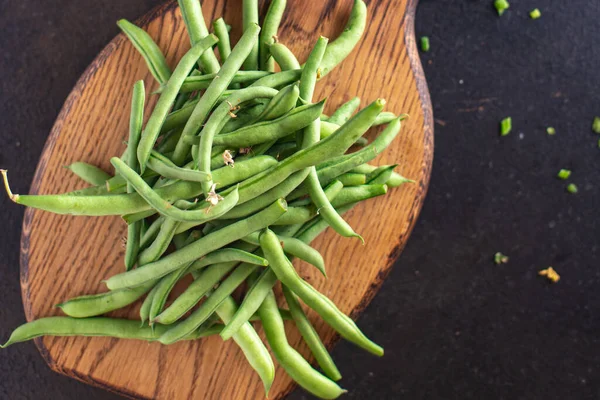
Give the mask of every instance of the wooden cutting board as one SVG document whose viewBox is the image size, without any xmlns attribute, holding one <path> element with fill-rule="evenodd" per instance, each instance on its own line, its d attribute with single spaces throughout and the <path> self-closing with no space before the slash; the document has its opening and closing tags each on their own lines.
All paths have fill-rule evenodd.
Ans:
<svg viewBox="0 0 600 400">
<path fill-rule="evenodd" d="M 417 0 L 373 0 L 368 2 L 368 24 L 365 36 L 346 61 L 319 83 L 315 98 L 328 97 L 328 111 L 354 96 L 361 96 L 364 106 L 379 96 L 388 99 L 388 111 L 411 114 L 398 138 L 377 160 L 378 164 L 400 164 L 397 170 L 417 183 L 389 190 L 388 195 L 361 204 L 347 215 L 348 222 L 366 239 L 366 247 L 352 239 L 342 238 L 328 231 L 313 244 L 326 258 L 329 279 L 325 280 L 313 269 L 297 262 L 301 274 L 337 304 L 341 310 L 356 318 L 372 299 L 401 252 L 419 213 L 428 185 L 433 153 L 433 124 L 431 106 L 415 43 L 414 18 Z M 51 369 L 88 383 L 134 398 L 179 399 L 264 399 L 262 384 L 232 341 L 225 343 L 218 337 L 166 346 L 159 344 L 103 338 L 47 338 L 34 341 Z M 101 52 L 84 73 L 67 99 L 50 135 L 35 174 L 31 192 L 41 194 L 64 192 L 83 187 L 63 166 L 82 159 L 110 170 L 109 158 L 122 153 L 127 135 L 131 87 L 136 80 L 144 79 L 150 94 L 157 87 L 142 59 L 123 35 L 119 35 Z M 28 209 L 25 215 L 21 247 L 21 284 L 27 320 L 61 314 L 53 305 L 75 296 L 106 291 L 101 281 L 123 270 L 123 248 L 121 242 L 127 228 L 119 217 L 72 217 Z M 311 1 L 310 4 L 290 0 L 278 37 L 304 61 L 319 34 L 334 39 L 344 26 L 352 4 L 350 0 Z M 155 9 L 138 21 L 158 43 L 172 66 L 189 48 L 188 38 L 175 0 Z M 203 9 L 207 22 L 222 16 L 233 26 L 233 40 L 240 36 L 241 0 L 204 0 Z M 295 386 L 282 369 L 278 367 L 270 398 L 279 400 Z M 330 349 L 339 337 L 311 311 L 309 316 Z M 290 323 L 287 328 L 289 342 L 308 358 L 309 351 Z M 139 303 L 113 316 L 138 318 Z M 365 333 L 377 342 L 379 332 L 372 330 Z M 157 97 L 149 94 L 149 105 L 153 105 Z"/>
</svg>

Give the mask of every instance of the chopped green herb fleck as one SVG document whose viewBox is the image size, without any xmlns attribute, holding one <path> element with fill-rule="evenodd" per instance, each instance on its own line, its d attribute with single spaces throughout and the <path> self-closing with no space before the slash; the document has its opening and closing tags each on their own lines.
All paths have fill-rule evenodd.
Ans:
<svg viewBox="0 0 600 400">
<path fill-rule="evenodd" d="M 500 122 L 500 134 L 501 136 L 505 136 L 509 134 L 512 128 L 512 119 L 511 117 L 507 117 Z"/>
<path fill-rule="evenodd" d="M 494 260 L 495 264 L 504 264 L 508 262 L 509 260 L 509 258 L 501 253 L 502 252 L 496 252 L 494 256 Z"/>
<path fill-rule="evenodd" d="M 496 9 L 499 16 L 501 16 L 510 6 L 510 4 L 505 0 L 495 0 L 494 2 L 494 6 Z"/>
<path fill-rule="evenodd" d="M 598 146 L 600 149 L 600 138 L 598 141 Z"/>
<path fill-rule="evenodd" d="M 598 117 L 596 116 L 593 121 L 592 128 L 592 129 L 595 133 L 600 134 L 600 117 Z"/>
<path fill-rule="evenodd" d="M 555 135 L 556 131 L 554 127 L 547 127 L 547 129 L 546 130 L 548 135 Z"/>
<path fill-rule="evenodd" d="M 428 52 L 430 49 L 430 41 L 428 36 L 422 36 L 420 40 L 421 50 L 424 52 Z"/>
<path fill-rule="evenodd" d="M 570 193 L 574 194 L 578 192 L 578 189 L 576 185 L 572 183 L 567 186 L 567 191 Z"/>
<path fill-rule="evenodd" d="M 530 15 L 531 19 L 537 19 L 541 17 L 541 13 L 539 9 L 536 8 L 532 10 L 529 15 Z"/>
<path fill-rule="evenodd" d="M 558 178 L 565 180 L 569 178 L 571 174 L 571 171 L 567 169 L 561 169 L 557 175 Z"/>
</svg>

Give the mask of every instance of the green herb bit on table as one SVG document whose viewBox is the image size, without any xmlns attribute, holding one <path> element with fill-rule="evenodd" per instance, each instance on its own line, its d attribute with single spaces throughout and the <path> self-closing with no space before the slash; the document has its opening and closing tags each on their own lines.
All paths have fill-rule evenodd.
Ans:
<svg viewBox="0 0 600 400">
<path fill-rule="evenodd" d="M 505 0 L 495 0 L 494 2 L 494 6 L 496 9 L 499 16 L 503 15 L 503 14 L 510 6 L 510 4 Z"/>
<path fill-rule="evenodd" d="M 578 189 L 576 185 L 572 183 L 567 186 L 567 190 L 569 193 L 576 194 L 578 191 Z"/>
<path fill-rule="evenodd" d="M 571 171 L 567 169 L 562 169 L 558 172 L 557 177 L 560 179 L 565 180 L 569 178 L 571 174 Z"/>
<path fill-rule="evenodd" d="M 421 50 L 424 52 L 428 52 L 430 49 L 430 41 L 428 36 L 423 36 L 422 38 L 421 36 L 420 42 Z"/>
<path fill-rule="evenodd" d="M 500 123 L 500 134 L 501 136 L 505 136 L 509 134 L 512 128 L 512 117 L 508 117 L 503 119 Z"/>
<path fill-rule="evenodd" d="M 494 256 L 494 260 L 495 264 L 499 265 L 500 264 L 504 264 L 508 263 L 509 259 L 509 257 L 500 252 L 496 252 Z"/>
<path fill-rule="evenodd" d="M 592 128 L 592 129 L 595 133 L 600 134 L 600 117 L 598 117 L 596 116 L 593 121 Z"/>
<path fill-rule="evenodd" d="M 541 13 L 539 9 L 538 8 L 534 8 L 536 9 L 531 10 L 529 14 L 531 19 L 537 19 L 541 17 Z"/>
<path fill-rule="evenodd" d="M 547 127 L 546 130 L 547 134 L 550 135 L 555 135 L 556 133 L 556 131 L 554 127 Z"/>
</svg>

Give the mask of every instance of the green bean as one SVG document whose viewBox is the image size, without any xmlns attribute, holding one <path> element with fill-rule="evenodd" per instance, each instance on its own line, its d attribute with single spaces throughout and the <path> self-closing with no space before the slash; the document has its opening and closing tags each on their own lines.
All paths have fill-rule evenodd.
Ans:
<svg viewBox="0 0 600 400">
<path fill-rule="evenodd" d="M 366 175 L 362 174 L 352 173 L 345 173 L 341 175 L 336 178 L 345 186 L 355 186 L 362 185 L 366 183 Z"/>
<path fill-rule="evenodd" d="M 140 326 L 144 326 L 149 319 L 150 313 L 150 308 L 152 307 L 153 299 L 155 295 L 158 290 L 158 285 L 155 285 L 150 291 L 147 295 L 142 304 L 139 313 L 141 322 Z"/>
<path fill-rule="evenodd" d="M 266 268 L 249 288 L 239 308 L 231 320 L 220 333 L 222 340 L 229 340 L 239 329 L 242 325 L 249 321 L 251 317 L 258 309 L 267 295 L 269 294 L 277 281 L 277 277 L 270 268 Z"/>
<path fill-rule="evenodd" d="M 190 271 L 198 271 L 210 265 L 233 261 L 264 266 L 268 266 L 268 261 L 262 257 L 237 248 L 224 248 L 212 252 L 192 263 L 189 268 Z M 257 246 L 256 242 L 251 244 Z"/>
<path fill-rule="evenodd" d="M 13 194 L 10 190 L 5 170 L 0 170 L 4 179 L 6 191 L 13 202 L 27 206 L 60 214 L 96 216 L 131 214 L 151 209 L 150 205 L 137 193 L 114 195 L 75 196 L 67 194 L 51 195 L 25 195 Z M 269 156 L 259 156 L 237 163 L 235 168 L 223 167 L 212 172 L 213 180 L 223 187 L 227 187 L 238 182 L 251 178 L 277 164 L 277 160 Z M 171 185 L 159 188 L 155 192 L 161 196 L 164 200 L 170 203 L 180 199 L 195 198 L 203 192 L 199 183 L 179 181 Z"/>
<path fill-rule="evenodd" d="M 151 281 L 135 288 L 128 288 L 91 295 L 86 295 L 73 298 L 63 303 L 57 305 L 64 313 L 71 317 L 82 318 L 100 315 L 122 308 L 136 301 L 153 287 L 155 282 Z"/>
<path fill-rule="evenodd" d="M 299 88 L 300 92 L 300 98 L 307 102 L 312 102 L 312 99 L 317 79 L 319 73 L 318 69 L 320 64 L 328 42 L 327 38 L 321 36 L 317 41 L 307 60 L 306 64 L 304 65 L 300 79 L 300 84 Z"/>
<path fill-rule="evenodd" d="M 324 260 L 321 254 L 315 249 L 295 238 L 278 235 L 278 237 L 282 244 L 285 253 L 291 256 L 294 256 L 313 265 L 326 277 L 325 266 Z M 260 245 L 259 240 L 259 232 L 255 232 L 241 239 L 246 242 L 255 245 Z"/>
<path fill-rule="evenodd" d="M 308 244 L 312 242 L 315 238 L 329 227 L 328 223 L 323 219 L 318 217 L 308 223 L 295 233 L 295 237 L 299 240 L 303 242 Z M 356 203 L 348 205 L 338 208 L 338 213 L 343 214 L 353 208 Z"/>
<path fill-rule="evenodd" d="M 269 266 L 275 273 L 280 281 L 297 295 L 310 307 L 314 310 L 343 337 L 370 352 L 376 355 L 382 356 L 384 352 L 382 348 L 370 340 L 363 334 L 352 320 L 344 314 L 328 299 L 299 277 L 292 265 L 286 257 L 276 235 L 268 229 L 264 229 L 260 236 L 261 249 L 269 262 Z M 259 310 L 259 315 L 262 317 Z"/>
<path fill-rule="evenodd" d="M 262 113 L 266 108 L 267 104 L 261 103 L 257 104 L 244 107 L 238 112 L 236 118 L 231 119 L 228 121 L 226 123 L 220 131 L 221 134 L 224 134 L 232 132 L 256 120 Z"/>
<path fill-rule="evenodd" d="M 287 340 L 283 322 L 278 312 L 276 298 L 271 290 L 258 310 L 258 313 L 261 319 L 268 342 L 278 362 L 292 378 L 295 381 L 302 387 L 319 398 L 328 399 L 334 399 L 346 392 L 335 383 L 317 371 L 293 348 L 289 344 Z"/>
<path fill-rule="evenodd" d="M 349 120 L 352 115 L 359 107 L 361 101 L 359 97 L 355 97 L 340 106 L 326 121 L 333 124 L 342 125 Z"/>
<path fill-rule="evenodd" d="M 296 171 L 321 163 L 342 154 L 368 129 L 375 117 L 382 110 L 386 100 L 378 99 L 360 112 L 329 137 L 306 149 L 301 150 L 265 171 L 241 183 L 239 187 L 240 200 L 237 204 L 242 204 L 263 193 L 281 182 Z"/>
<path fill-rule="evenodd" d="M 259 66 L 261 70 L 273 72 L 274 68 L 274 64 L 273 60 L 270 56 L 269 45 L 274 42 L 274 38 L 276 38 L 279 26 L 286 6 L 287 0 L 272 0 L 263 21 L 262 31 L 261 32 L 259 42 Z"/>
<path fill-rule="evenodd" d="M 83 318 L 75 318 L 59 316 L 42 318 L 23 324 L 13 331 L 9 339 L 4 345 L 0 345 L 0 349 L 10 345 L 43 336 L 80 336 L 113 337 L 123 339 L 132 339 L 148 341 L 154 341 L 170 328 L 160 325 L 151 328 L 147 326 L 140 328 L 139 321 L 105 317 Z M 223 326 L 219 325 L 213 329 L 193 333 L 184 340 L 192 340 L 219 333 Z"/>
<path fill-rule="evenodd" d="M 324 192 L 329 200 L 331 202 L 339 193 L 344 187 L 343 183 L 340 180 L 336 179 L 331 182 L 324 188 Z M 296 200 L 292 203 L 290 205 L 294 207 L 308 205 L 312 204 L 310 197 L 306 196 L 298 200 Z"/>
<path fill-rule="evenodd" d="M 299 96 L 299 89 L 297 83 L 295 83 L 285 87 L 279 91 L 277 95 L 272 98 L 262 113 L 257 117 L 257 121 L 264 121 L 273 120 L 280 117 L 293 110 L 297 103 Z"/>
<path fill-rule="evenodd" d="M 403 184 L 409 182 L 411 183 L 415 181 L 406 178 L 396 172 L 392 172 L 390 177 L 386 183 L 389 187 L 397 187 Z M 369 174 L 381 167 L 377 167 L 367 164 L 362 164 L 350 170 L 353 172 Z"/>
<path fill-rule="evenodd" d="M 247 28 L 230 55 L 221 68 L 218 73 L 220 79 L 213 80 L 197 104 L 185 125 L 181 138 L 172 157 L 172 161 L 178 165 L 183 164 L 189 153 L 190 145 L 186 144 L 182 139 L 188 136 L 194 136 L 198 132 L 221 95 L 228 86 L 244 60 L 246 59 L 251 49 L 252 44 L 257 42 L 257 39 L 260 29 L 259 25 L 253 25 Z"/>
<path fill-rule="evenodd" d="M 307 126 L 312 122 L 317 120 L 324 106 L 325 100 L 321 102 L 298 107 L 286 114 L 272 121 L 266 121 L 244 127 L 233 132 L 216 136 L 212 142 L 216 145 L 220 145 L 234 147 L 249 147 L 257 144 L 279 139 Z M 204 137 L 205 136 L 201 136 L 201 141 Z"/>
<path fill-rule="evenodd" d="M 179 135 L 181 135 L 184 126 L 191 115 L 195 107 L 200 100 L 196 99 L 187 103 L 181 108 L 168 114 L 161 128 L 160 134 L 164 134 L 174 129 L 180 128 L 180 130 L 178 129 Z"/>
<path fill-rule="evenodd" d="M 119 172 L 127 181 L 133 185 L 135 189 L 151 206 L 162 214 L 178 221 L 184 221 L 205 222 L 215 218 L 230 210 L 237 203 L 239 196 L 236 188 L 214 206 L 209 203 L 200 208 L 196 207 L 192 210 L 182 210 L 165 200 L 155 191 L 146 184 L 143 179 L 119 159 L 113 156 L 111 162 Z"/>
<path fill-rule="evenodd" d="M 375 170 L 371 173 L 365 176 L 366 180 L 368 184 L 384 184 L 391 178 L 393 171 L 397 165 L 396 163 L 395 165 L 385 166 L 380 167 Z"/>
<path fill-rule="evenodd" d="M 126 193 L 127 181 L 123 177 L 117 174 L 108 180 L 107 180 L 105 185 L 109 194 L 119 194 Z M 159 175 L 155 172 L 147 169 L 142 175 L 145 181 L 156 177 Z M 125 162 L 129 163 L 128 157 L 126 158 L 120 157 Z"/>
<path fill-rule="evenodd" d="M 243 352 L 248 361 L 252 367 L 260 376 L 264 386 L 265 395 L 268 399 L 268 393 L 274 379 L 275 369 L 271 356 L 253 327 L 249 323 L 245 323 L 232 338 Z M 226 297 L 216 310 L 216 312 L 226 325 L 235 314 L 237 306 L 235 302 L 231 297 Z"/>
<path fill-rule="evenodd" d="M 145 101 L 145 88 L 144 83 L 141 79 L 134 84 L 131 106 L 129 129 L 129 139 L 126 151 L 127 165 L 135 171 L 139 168 L 136 156 L 136 151 L 141 137 L 143 121 L 143 113 Z M 132 269 L 136 262 L 138 255 L 141 236 L 140 232 L 142 225 L 140 221 L 127 226 L 127 237 L 124 261 L 126 270 Z M 127 193 L 131 193 L 135 192 L 133 186 L 127 184 Z"/>
<path fill-rule="evenodd" d="M 146 248 L 154 239 L 159 232 L 162 224 L 164 221 L 164 217 L 159 217 L 151 223 L 143 234 L 141 234 L 141 238 L 139 246 L 141 250 L 142 249 Z"/>
<path fill-rule="evenodd" d="M 119 27 L 128 38 L 144 59 L 150 71 L 154 77 L 161 85 L 166 83 L 169 79 L 171 75 L 171 71 L 166 61 L 164 56 L 159 48 L 149 35 L 142 29 L 124 19 L 120 19 L 117 23 Z"/>
<path fill-rule="evenodd" d="M 354 48 L 362 36 L 366 26 L 367 10 L 365 3 L 361 0 L 354 0 L 354 4 L 350 15 L 344 30 L 335 40 L 329 43 L 326 50 L 321 63 L 321 78 L 325 76 L 336 66 L 346 58 Z"/>
<path fill-rule="evenodd" d="M 333 207 L 338 208 L 353 203 L 366 200 L 370 198 L 386 194 L 387 192 L 387 186 L 384 184 L 368 184 L 364 185 L 344 187 L 331 202 Z"/>
<path fill-rule="evenodd" d="M 224 62 L 229 56 L 231 52 L 231 47 L 229 33 L 227 29 L 227 25 L 222 17 L 213 22 L 213 29 L 215 34 L 219 40 L 217 44 L 219 51 L 221 62 Z"/>
<path fill-rule="evenodd" d="M 163 276 L 187 263 L 199 258 L 208 253 L 244 237 L 251 233 L 271 224 L 287 211 L 287 205 L 283 199 L 279 199 L 264 210 L 246 219 L 242 220 L 211 233 L 191 244 L 141 268 L 114 275 L 105 282 L 108 288 L 112 290 L 127 287 L 135 287 Z"/>
<path fill-rule="evenodd" d="M 140 164 L 140 169 L 142 173 L 145 169 L 146 163 L 160 133 L 163 124 L 173 104 L 181 86 L 201 54 L 205 52 L 209 47 L 217 41 L 217 37 L 211 34 L 197 43 L 182 57 L 172 75 L 166 84 L 156 105 L 148 120 L 137 149 L 137 157 Z M 184 129 L 182 135 L 186 134 Z"/>
<path fill-rule="evenodd" d="M 307 222 L 319 214 L 319 210 L 315 206 L 308 202 L 309 205 L 301 207 L 295 206 L 290 206 L 287 213 L 277 220 L 273 225 L 292 225 Z M 324 193 L 328 200 L 330 201 L 334 200 L 342 189 L 343 185 L 338 181 L 334 181 L 324 189 Z M 357 201 L 363 200 L 361 197 Z"/>
<path fill-rule="evenodd" d="M 272 156 L 279 160 L 282 160 L 286 158 L 297 151 L 297 147 L 295 142 L 288 142 L 278 143 L 268 142 L 272 144 L 267 151 L 267 154 Z"/>
<path fill-rule="evenodd" d="M 243 30 L 245 34 L 255 26 L 259 26 L 259 21 L 258 0 L 243 0 Z M 243 61 L 243 68 L 246 70 L 258 70 L 259 45 L 258 40 L 248 45 L 250 51 Z"/>
<path fill-rule="evenodd" d="M 206 182 L 211 180 L 211 175 L 204 172 L 180 167 L 177 166 L 164 156 L 155 151 L 151 151 L 151 156 L 148 161 L 148 167 L 164 177 L 172 179 L 177 179 L 196 182 Z"/>
<path fill-rule="evenodd" d="M 211 316 L 224 299 L 230 296 L 233 291 L 254 271 L 259 267 L 257 265 L 244 263 L 237 267 L 205 301 L 186 319 L 161 336 L 158 340 L 164 344 L 171 344 L 179 340 L 195 330 Z"/>
<path fill-rule="evenodd" d="M 65 167 L 68 169 L 81 179 L 86 182 L 93 185 L 98 186 L 104 185 L 107 180 L 111 178 L 111 175 L 99 168 L 93 165 L 83 162 L 75 162 L 70 165 Z"/>
<path fill-rule="evenodd" d="M 200 3 L 198 0 L 178 0 L 182 16 L 188 32 L 193 47 L 210 35 L 205 23 Z M 219 63 L 212 49 L 208 47 L 207 51 L 200 55 L 198 62 L 203 71 L 207 73 L 217 72 L 220 67 Z M 216 42 L 211 44 L 212 47 Z"/>
<path fill-rule="evenodd" d="M 251 200 L 232 209 L 220 217 L 222 219 L 231 219 L 247 217 L 253 213 L 262 209 L 267 205 L 279 198 L 284 198 L 304 181 L 307 175 L 307 171 L 301 170 L 291 175 L 281 183 Z"/>
<path fill-rule="evenodd" d="M 105 184 L 100 186 L 93 186 L 68 192 L 62 195 L 69 196 L 88 196 L 109 195 L 114 193 L 109 193 L 108 189 Z M 115 193 L 119 194 L 125 193 L 125 187 L 118 189 L 120 193 Z"/>
<path fill-rule="evenodd" d="M 210 117 L 205 125 L 202 129 L 200 139 L 197 156 L 198 160 L 198 169 L 205 173 L 210 174 L 211 168 L 211 152 L 216 133 L 224 120 L 231 118 L 229 114 L 231 108 L 235 108 L 240 104 L 255 98 L 273 97 L 277 94 L 276 90 L 270 88 L 260 87 L 251 87 L 237 91 L 228 101 L 220 104 Z M 202 183 L 203 190 L 206 196 L 213 183 L 209 181 Z"/>
<path fill-rule="evenodd" d="M 303 69 L 294 69 L 272 74 L 264 77 L 256 81 L 249 86 L 263 86 L 275 88 L 289 85 L 299 80 Z"/>
<path fill-rule="evenodd" d="M 286 286 L 282 286 L 283 293 L 289 308 L 290 313 L 296 325 L 304 340 L 307 344 L 319 365 L 327 377 L 334 381 L 340 380 L 342 376 L 313 326 L 304 312 L 296 295 L 289 290 Z"/>
<path fill-rule="evenodd" d="M 269 52 L 280 67 L 282 71 L 293 70 L 300 69 L 301 67 L 297 59 L 293 53 L 286 46 L 281 43 L 273 43 L 269 48 Z"/>
<path fill-rule="evenodd" d="M 193 91 L 206 89 L 214 79 L 220 79 L 218 72 L 214 73 L 190 77 L 186 78 L 180 89 L 180 93 L 188 93 Z M 231 80 L 231 84 L 238 83 L 252 83 L 261 78 L 270 75 L 270 72 L 260 71 L 238 71 Z"/>
<path fill-rule="evenodd" d="M 376 119 L 373 126 L 377 126 L 390 123 L 391 122 L 397 118 L 400 118 L 393 113 L 393 112 L 381 112 Z M 404 116 L 402 114 L 400 117 L 401 121 L 402 121 Z"/>
</svg>

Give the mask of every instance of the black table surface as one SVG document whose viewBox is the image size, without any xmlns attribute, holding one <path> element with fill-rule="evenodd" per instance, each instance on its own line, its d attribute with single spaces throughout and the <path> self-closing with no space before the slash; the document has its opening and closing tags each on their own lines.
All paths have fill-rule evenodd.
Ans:
<svg viewBox="0 0 600 400">
<path fill-rule="evenodd" d="M 591 131 L 593 115 L 600 115 L 600 46 L 600 2 L 585 0 L 516 0 L 502 17 L 496 16 L 491 0 L 422 0 L 417 13 L 416 34 L 431 37 L 431 52 L 421 55 L 434 107 L 436 151 L 430 189 L 419 221 L 407 246 L 382 289 L 359 320 L 359 325 L 387 351 L 380 360 L 342 342 L 332 352 L 341 370 L 348 399 L 573 399 L 600 398 L 600 286 L 598 212 L 600 189 L 597 171 L 600 160 L 599 136 Z M 118 31 L 114 22 L 119 18 L 135 19 L 162 2 L 158 0 L 4 1 L 0 1 L 0 86 L 0 166 L 10 169 L 14 188 L 26 193 L 45 141 L 62 104 L 81 73 Z M 0 350 L 0 399 L 112 399 L 118 396 L 56 374 L 47 367 L 32 342 Z M 0 216 L 4 231 L 0 245 L 0 338 L 6 338 L 13 328 L 24 322 L 19 283 L 19 243 L 23 210 L 0 195 Z M 580 192 L 570 195 L 565 189 L 567 182 L 556 179 L 559 168 L 569 168 Z M 551 284 L 537 273 L 551 264 L 562 275 L 559 283 Z M 514 129 L 507 137 L 498 136 L 498 121 L 511 115 Z M 494 265 L 492 258 L 498 250 L 510 256 L 508 264 Z M 543 17 L 532 21 L 527 14 L 537 6 Z M 302 390 L 295 390 L 290 399 L 310 398 Z M 554 137 L 546 134 L 547 125 L 557 128 Z"/>
</svg>

